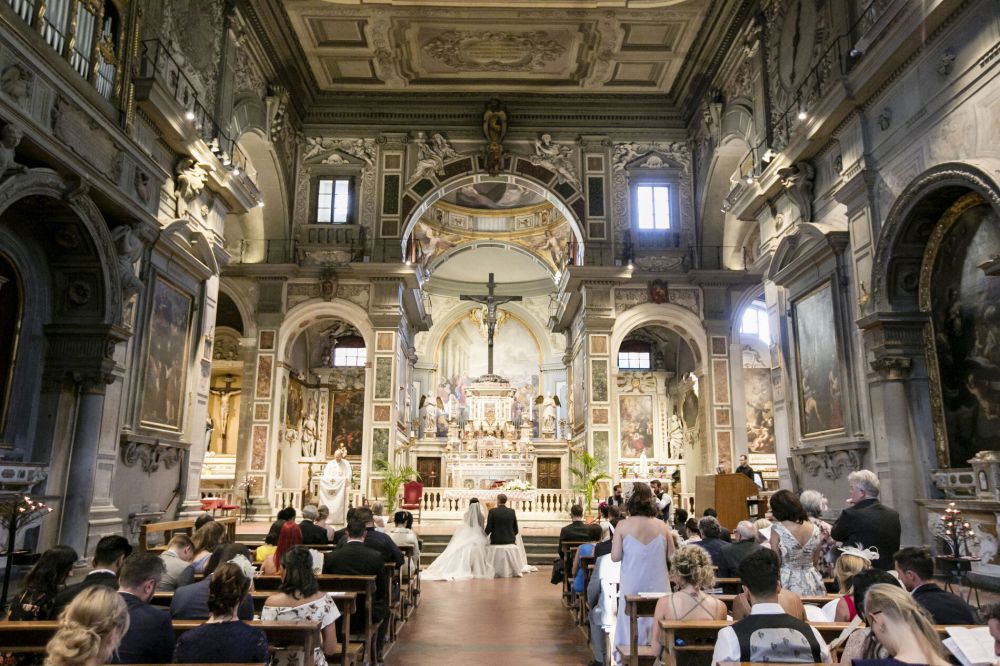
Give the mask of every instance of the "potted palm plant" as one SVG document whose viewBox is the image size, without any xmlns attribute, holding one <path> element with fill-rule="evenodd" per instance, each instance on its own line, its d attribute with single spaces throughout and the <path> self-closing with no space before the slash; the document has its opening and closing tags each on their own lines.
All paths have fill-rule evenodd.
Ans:
<svg viewBox="0 0 1000 666">
<path fill-rule="evenodd" d="M 400 491 L 404 483 L 410 480 L 420 480 L 420 474 L 411 466 L 396 467 L 384 459 L 375 460 L 375 468 L 383 477 L 383 488 L 386 500 L 386 510 L 390 515 L 395 511 Z"/>
<path fill-rule="evenodd" d="M 606 473 L 599 471 L 599 462 L 596 457 L 584 451 L 580 455 L 578 459 L 578 467 L 570 468 L 571 474 L 578 480 L 574 489 L 584 494 L 585 500 L 585 509 L 587 516 L 591 515 L 593 499 L 598 483 L 603 480 L 612 478 Z"/>
</svg>

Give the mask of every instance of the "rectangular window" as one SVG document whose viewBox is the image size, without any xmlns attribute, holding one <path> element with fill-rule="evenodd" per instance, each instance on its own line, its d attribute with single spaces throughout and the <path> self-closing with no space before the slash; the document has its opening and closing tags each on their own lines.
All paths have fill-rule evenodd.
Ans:
<svg viewBox="0 0 1000 666">
<path fill-rule="evenodd" d="M 366 348 L 362 347 L 344 347 L 340 348 L 336 348 L 334 352 L 334 366 L 339 367 L 360 367 L 365 365 L 367 359 Z"/>
<path fill-rule="evenodd" d="M 317 204 L 317 223 L 348 223 L 350 210 L 350 178 L 338 178 L 336 179 L 320 179 L 318 183 Z"/>
<path fill-rule="evenodd" d="M 664 185 L 642 185 L 637 187 L 638 228 L 642 230 L 667 230 L 671 228 L 670 215 L 669 187 Z"/>
<path fill-rule="evenodd" d="M 650 369 L 650 352 L 619 352 L 618 357 L 618 365 L 619 369 L 628 370 Z"/>
</svg>

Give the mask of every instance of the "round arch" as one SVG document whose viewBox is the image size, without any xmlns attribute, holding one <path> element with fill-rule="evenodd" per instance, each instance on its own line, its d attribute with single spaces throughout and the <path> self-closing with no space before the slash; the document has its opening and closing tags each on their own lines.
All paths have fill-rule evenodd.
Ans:
<svg viewBox="0 0 1000 666">
<path fill-rule="evenodd" d="M 248 338 L 257 339 L 257 325 L 253 315 L 254 311 L 254 306 L 248 297 L 232 278 L 226 277 L 220 277 L 219 291 L 229 297 L 237 307 L 243 323 L 244 331 L 244 337 Z"/>
<path fill-rule="evenodd" d="M 1000 159 L 982 159 L 965 162 L 948 162 L 930 168 L 917 177 L 902 191 L 893 204 L 879 235 L 871 274 L 872 300 L 875 311 L 885 312 L 900 309 L 916 309 L 916 290 L 901 289 L 910 272 L 918 271 L 926 243 L 934 227 L 934 223 L 963 193 L 976 192 L 1000 214 L 1000 184 L 991 174 L 1000 173 Z"/>
<path fill-rule="evenodd" d="M 405 258 L 407 244 L 417 223 L 433 204 L 442 198 L 465 186 L 481 183 L 503 183 L 517 185 L 540 196 L 550 203 L 568 222 L 573 232 L 577 245 L 576 260 L 578 264 L 582 264 L 584 253 L 584 236 L 581 219 L 584 213 L 582 198 L 575 188 L 565 186 L 573 194 L 568 198 L 574 200 L 569 202 L 545 184 L 529 176 L 509 174 L 503 174 L 492 176 L 486 173 L 477 173 L 473 170 L 448 180 L 429 193 L 407 215 L 401 240 L 402 251 Z M 464 159 L 471 164 L 475 162 L 466 156 Z M 574 205 L 580 201 L 580 206 Z"/>
<path fill-rule="evenodd" d="M 706 371 L 705 364 L 708 357 L 707 334 L 698 316 L 689 310 L 673 304 L 644 304 L 629 309 L 617 318 L 612 331 L 609 350 L 612 356 L 612 365 L 617 368 L 617 357 L 616 352 L 628 334 L 637 329 L 649 325 L 659 325 L 674 331 L 690 346 L 694 353 L 696 362 L 702 373 Z"/>
<path fill-rule="evenodd" d="M 428 267 L 428 271 L 432 274 L 440 266 L 456 255 L 482 247 L 494 247 L 502 246 L 505 250 L 518 253 L 527 257 L 539 266 L 555 280 L 557 274 L 535 253 L 521 246 L 500 240 L 486 239 L 477 239 L 457 245 L 440 254 Z"/>
<path fill-rule="evenodd" d="M 364 340 L 369 360 L 374 357 L 374 329 L 365 310 L 352 302 L 336 299 L 329 301 L 318 299 L 312 299 L 297 305 L 288 311 L 278 332 L 276 347 L 276 364 L 284 361 L 288 358 L 292 345 L 301 333 L 310 325 L 323 320 L 336 318 L 349 322 L 358 330 Z"/>
</svg>

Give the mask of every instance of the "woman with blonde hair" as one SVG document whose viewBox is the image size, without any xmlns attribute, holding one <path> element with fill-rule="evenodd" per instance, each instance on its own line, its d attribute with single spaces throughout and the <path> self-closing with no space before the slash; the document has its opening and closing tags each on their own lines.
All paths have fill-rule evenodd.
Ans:
<svg viewBox="0 0 1000 666">
<path fill-rule="evenodd" d="M 835 616 L 835 622 L 849 622 L 855 618 L 857 614 L 853 599 L 853 580 L 855 575 L 871 567 L 871 560 L 878 557 L 877 553 L 862 550 L 856 547 L 846 546 L 837 560 L 834 569 L 834 575 L 838 585 L 838 590 L 841 597 L 837 602 Z"/>
<path fill-rule="evenodd" d="M 725 603 L 706 592 L 714 587 L 715 579 L 712 561 L 707 551 L 697 545 L 686 545 L 676 551 L 670 561 L 671 578 L 677 585 L 677 591 L 659 599 L 654 612 L 656 627 L 662 620 L 722 620 L 726 618 L 727 608 Z M 654 630 L 651 634 L 651 643 L 655 656 L 660 654 L 659 632 Z"/>
<path fill-rule="evenodd" d="M 195 554 L 192 562 L 192 566 L 196 574 L 204 573 L 205 566 L 215 549 L 224 543 L 225 535 L 225 526 L 213 520 L 205 524 L 194 532 L 192 539 Z"/>
<path fill-rule="evenodd" d="M 124 600 L 116 590 L 102 585 L 96 585 L 85 589 L 60 613 L 58 629 L 46 646 L 45 666 L 95 666 L 107 663 L 113 653 L 118 647 L 129 626 L 128 608 Z"/>
<path fill-rule="evenodd" d="M 897 666 L 901 664 L 924 664 L 930 666 L 949 666 L 947 654 L 928 614 L 904 589 L 892 585 L 876 584 L 869 589 L 865 597 L 865 614 L 872 633 L 891 656 L 884 659 L 854 660 L 853 666 Z"/>
</svg>

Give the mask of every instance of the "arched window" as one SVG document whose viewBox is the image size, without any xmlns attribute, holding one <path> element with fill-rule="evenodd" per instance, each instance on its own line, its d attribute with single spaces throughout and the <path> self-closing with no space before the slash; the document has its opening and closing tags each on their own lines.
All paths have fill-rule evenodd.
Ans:
<svg viewBox="0 0 1000 666">
<path fill-rule="evenodd" d="M 769 321 L 765 303 L 760 300 L 755 300 L 745 309 L 743 313 L 740 331 L 742 335 L 748 335 L 757 337 L 765 343 L 770 344 L 771 339 L 769 327 Z"/>
<path fill-rule="evenodd" d="M 334 351 L 333 365 L 336 367 L 359 367 L 364 366 L 367 360 L 367 355 L 364 340 L 359 336 L 355 336 L 351 335 L 338 338 L 336 347 Z"/>
</svg>

